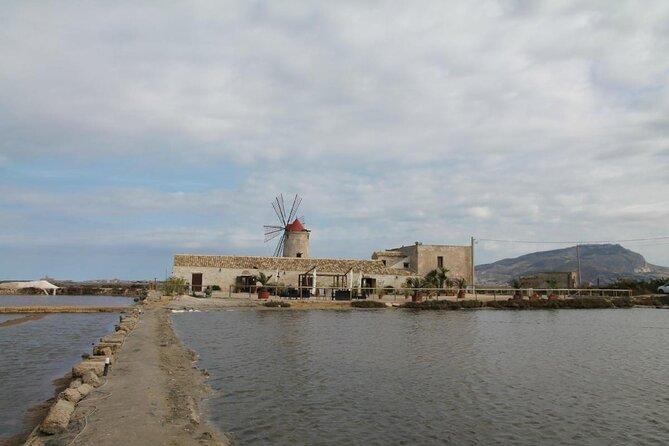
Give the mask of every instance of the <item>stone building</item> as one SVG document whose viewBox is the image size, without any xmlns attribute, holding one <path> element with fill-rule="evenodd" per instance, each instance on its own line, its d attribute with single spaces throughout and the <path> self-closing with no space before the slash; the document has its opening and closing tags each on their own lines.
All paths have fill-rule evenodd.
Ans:
<svg viewBox="0 0 669 446">
<path fill-rule="evenodd" d="M 195 292 L 202 291 L 204 287 L 218 285 L 224 291 L 242 292 L 251 291 L 256 287 L 255 277 L 261 272 L 271 277 L 269 286 L 296 287 L 306 287 L 314 290 L 318 288 L 329 289 L 351 289 L 362 288 L 370 290 L 391 286 L 395 289 L 400 289 L 408 277 L 414 275 L 410 270 L 390 268 L 379 260 L 337 259 L 325 259 L 298 257 L 274 257 L 177 254 L 174 258 L 173 276 L 185 279 Z"/>
<path fill-rule="evenodd" d="M 318 287 L 326 289 L 347 289 L 364 288 L 370 290 L 387 287 L 401 289 L 408 277 L 424 276 L 430 271 L 439 267 L 448 268 L 450 278 L 465 278 L 468 284 L 472 284 L 471 246 L 424 245 L 419 243 L 409 246 L 374 252 L 371 260 L 347 259 L 309 258 L 308 231 L 294 231 L 301 239 L 288 250 L 292 257 L 275 257 L 178 254 L 174 258 L 173 276 L 185 279 L 197 293 L 205 287 L 217 285 L 224 291 L 252 291 L 256 285 L 256 276 L 261 272 L 271 277 L 270 286 L 296 287 L 310 288 L 315 291 Z"/>
<path fill-rule="evenodd" d="M 449 270 L 449 278 L 464 278 L 469 285 L 473 284 L 472 246 L 427 245 L 417 242 L 413 245 L 374 252 L 372 258 L 383 262 L 388 267 L 406 270 L 423 277 L 429 272 L 440 267 L 444 267 Z"/>
<path fill-rule="evenodd" d="M 572 289 L 578 287 L 578 274 L 573 271 L 568 272 L 540 272 L 533 275 L 521 276 L 519 280 L 522 288 L 535 288 L 542 289 L 551 288 L 552 282 L 554 282 L 555 287 L 561 289 Z"/>
</svg>

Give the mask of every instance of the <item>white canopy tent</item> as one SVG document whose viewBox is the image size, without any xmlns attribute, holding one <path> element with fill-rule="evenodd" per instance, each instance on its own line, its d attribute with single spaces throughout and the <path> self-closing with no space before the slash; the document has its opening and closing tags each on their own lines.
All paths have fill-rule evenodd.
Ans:
<svg viewBox="0 0 669 446">
<path fill-rule="evenodd" d="M 42 290 L 46 295 L 52 294 L 55 295 L 56 291 L 59 287 L 45 280 L 41 280 L 37 281 L 13 282 L 8 282 L 0 283 L 0 289 L 12 289 L 12 290 L 28 288 L 33 288 Z"/>
</svg>

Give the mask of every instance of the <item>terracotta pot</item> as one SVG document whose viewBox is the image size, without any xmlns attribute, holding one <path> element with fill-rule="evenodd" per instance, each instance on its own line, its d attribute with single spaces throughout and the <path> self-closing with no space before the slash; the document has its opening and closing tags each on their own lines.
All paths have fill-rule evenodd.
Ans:
<svg viewBox="0 0 669 446">
<path fill-rule="evenodd" d="M 269 299 L 270 294 L 268 290 L 259 290 L 258 293 L 258 299 Z"/>
<path fill-rule="evenodd" d="M 423 301 L 423 295 L 420 294 L 412 296 L 412 302 L 419 302 Z"/>
<path fill-rule="evenodd" d="M 458 299 L 463 299 L 467 296 L 466 295 L 465 291 L 461 290 L 462 291 L 458 291 L 457 298 Z"/>
</svg>

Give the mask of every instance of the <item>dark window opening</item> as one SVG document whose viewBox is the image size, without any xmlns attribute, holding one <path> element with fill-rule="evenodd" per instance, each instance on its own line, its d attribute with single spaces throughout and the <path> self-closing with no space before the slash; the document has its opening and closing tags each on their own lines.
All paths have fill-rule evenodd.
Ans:
<svg viewBox="0 0 669 446">
<path fill-rule="evenodd" d="M 408 262 L 404 262 L 404 264 L 403 264 L 405 269 L 408 269 L 410 265 Z"/>
<path fill-rule="evenodd" d="M 382 260 L 383 265 L 386 266 L 386 260 Z"/>
<path fill-rule="evenodd" d="M 297 258 L 301 258 L 302 257 L 302 253 L 300 252 L 299 251 L 296 255 Z"/>
<path fill-rule="evenodd" d="M 439 267 L 443 267 L 443 256 L 438 256 L 437 259 L 437 266 Z"/>
</svg>

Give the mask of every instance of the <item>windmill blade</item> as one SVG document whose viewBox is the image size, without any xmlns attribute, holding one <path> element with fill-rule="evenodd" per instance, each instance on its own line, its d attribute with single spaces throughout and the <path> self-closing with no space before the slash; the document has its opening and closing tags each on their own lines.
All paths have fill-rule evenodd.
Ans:
<svg viewBox="0 0 669 446">
<path fill-rule="evenodd" d="M 274 252 L 274 256 L 277 257 L 281 256 L 282 255 L 283 247 L 285 243 L 286 236 L 285 232 L 284 232 Z"/>
<path fill-rule="evenodd" d="M 273 207 L 281 224 L 285 227 L 288 223 L 286 220 L 285 208 L 282 194 L 278 195 L 272 203 Z"/>
<path fill-rule="evenodd" d="M 264 241 L 267 242 L 279 236 L 282 232 L 286 231 L 284 227 L 276 226 L 269 226 L 268 225 L 264 226 L 264 228 L 265 232 L 264 233 L 265 238 Z"/>
<path fill-rule="evenodd" d="M 293 222 L 297 212 L 302 200 L 303 199 L 296 194 L 294 199 L 288 219 L 288 223 L 292 223 Z"/>
</svg>

